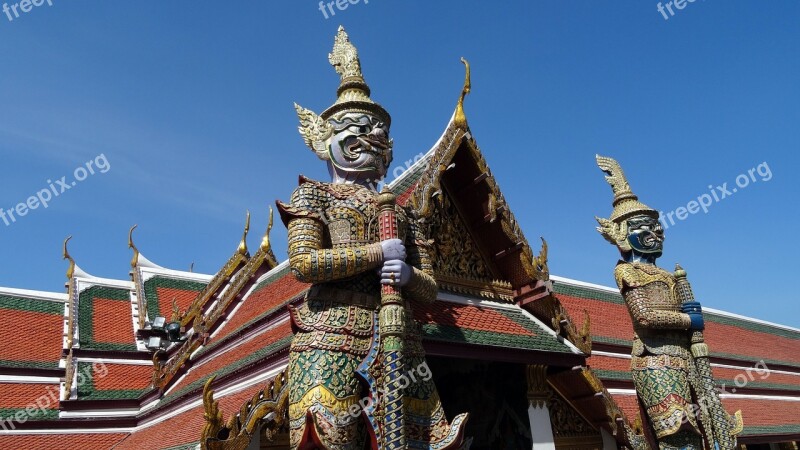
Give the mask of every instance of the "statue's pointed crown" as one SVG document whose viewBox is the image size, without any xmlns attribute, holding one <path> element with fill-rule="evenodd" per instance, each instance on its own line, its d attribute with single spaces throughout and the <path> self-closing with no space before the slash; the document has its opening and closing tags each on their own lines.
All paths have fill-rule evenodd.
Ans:
<svg viewBox="0 0 800 450">
<path fill-rule="evenodd" d="M 607 174 L 606 180 L 611 186 L 614 194 L 613 205 L 613 210 L 609 219 L 618 224 L 632 217 L 639 215 L 647 215 L 658 219 L 658 212 L 652 209 L 639 201 L 637 196 L 632 192 L 624 173 L 619 163 L 613 158 L 596 155 L 596 160 L 599 168 Z"/>
<path fill-rule="evenodd" d="M 340 26 L 336 35 L 333 49 L 328 58 L 329 62 L 340 76 L 341 80 L 337 92 L 337 101 L 319 116 L 326 120 L 340 112 L 368 112 L 378 117 L 388 125 L 392 119 L 386 110 L 370 98 L 370 89 L 363 77 L 357 49 L 351 42 L 344 28 Z"/>
</svg>

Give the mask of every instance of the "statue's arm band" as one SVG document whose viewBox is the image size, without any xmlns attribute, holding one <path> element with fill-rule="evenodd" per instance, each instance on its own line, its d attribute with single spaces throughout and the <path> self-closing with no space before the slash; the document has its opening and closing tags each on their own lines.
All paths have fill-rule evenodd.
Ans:
<svg viewBox="0 0 800 450">
<path fill-rule="evenodd" d="M 333 249 L 323 249 L 323 224 L 316 220 L 311 218 L 295 218 L 290 221 L 288 225 L 290 267 L 299 281 L 311 283 L 326 282 L 350 277 L 368 270 L 380 267 L 383 261 L 383 256 L 380 244 L 356 245 Z"/>
<path fill-rule="evenodd" d="M 691 322 L 689 315 L 676 311 L 669 311 L 654 309 L 648 306 L 648 300 L 644 289 L 638 288 L 630 288 L 623 294 L 628 305 L 633 321 L 640 326 L 645 328 L 660 329 L 679 329 L 686 330 L 690 328 Z"/>
</svg>

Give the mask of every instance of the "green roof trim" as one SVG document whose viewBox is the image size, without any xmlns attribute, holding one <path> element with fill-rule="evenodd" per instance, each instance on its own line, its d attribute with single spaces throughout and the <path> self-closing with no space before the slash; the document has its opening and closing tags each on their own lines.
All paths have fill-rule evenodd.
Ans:
<svg viewBox="0 0 800 450">
<path fill-rule="evenodd" d="M 94 300 L 98 298 L 123 302 L 130 302 L 130 291 L 125 288 L 119 288 L 103 286 L 93 286 L 79 293 L 79 311 L 78 318 L 80 347 L 83 349 L 94 350 L 125 351 L 137 351 L 137 347 L 133 338 L 133 325 L 131 321 L 131 344 L 109 343 L 103 343 L 94 341 L 93 326 L 93 316 L 94 318 L 93 306 Z"/>
<path fill-rule="evenodd" d="M 87 400 L 121 400 L 136 399 L 140 397 L 142 393 L 143 393 L 149 389 L 137 390 L 114 390 L 100 391 L 96 390 L 89 392 L 81 392 L 79 387 L 79 395 L 78 400 L 84 401 Z"/>
<path fill-rule="evenodd" d="M 800 332 L 789 330 L 782 328 L 736 318 L 717 314 L 713 312 L 706 312 L 704 314 L 706 321 L 722 324 L 757 332 L 793 339 L 800 339 Z M 577 286 L 562 282 L 555 281 L 554 283 L 554 291 L 558 294 L 566 295 L 611 303 L 620 305 L 624 305 L 624 301 L 622 297 L 619 293 L 602 290 L 598 288 L 591 288 L 583 286 Z"/>
<path fill-rule="evenodd" d="M 713 322 L 745 329 L 756 332 L 764 333 L 791 339 L 800 340 L 800 332 L 793 331 L 740 319 L 719 315 L 712 312 L 705 312 L 704 316 L 707 322 L 709 319 Z"/>
<path fill-rule="evenodd" d="M 184 394 L 191 391 L 202 388 L 206 381 L 212 376 L 219 378 L 234 372 L 242 367 L 271 355 L 282 349 L 289 347 L 293 336 L 288 336 L 279 340 L 272 344 L 266 346 L 257 351 L 245 356 L 241 359 L 201 378 L 168 395 L 163 398 L 162 405 L 170 402 Z"/>
<path fill-rule="evenodd" d="M 35 409 L 35 414 L 30 414 L 25 410 L 28 408 L 0 408 L 0 428 L 12 429 L 16 429 L 16 425 L 20 423 L 16 420 L 15 416 L 21 412 L 24 414 L 25 422 L 34 421 L 51 420 L 55 420 L 59 418 L 59 409 L 40 409 L 34 404 L 30 405 Z"/>
<path fill-rule="evenodd" d="M 11 309 L 13 310 L 64 316 L 64 302 L 44 300 L 34 299 L 29 298 L 4 295 L 0 295 L 0 309 Z"/>
<path fill-rule="evenodd" d="M 557 338 L 543 329 L 531 319 L 527 317 L 519 310 L 511 310 L 497 309 L 495 311 L 500 313 L 512 321 L 524 328 L 538 337 L 546 337 L 569 349 L 566 345 L 558 341 Z"/>
<path fill-rule="evenodd" d="M 234 330 L 228 333 L 220 339 L 215 340 L 208 345 L 202 348 L 197 354 L 195 358 L 205 354 L 214 349 L 226 341 L 226 338 L 240 330 L 245 328 L 282 309 L 286 309 L 286 306 L 295 301 L 299 297 L 305 295 L 306 289 L 304 291 L 283 301 L 281 304 L 263 313 Z"/>
<path fill-rule="evenodd" d="M 744 426 L 741 436 L 766 435 L 800 434 L 800 425 L 796 424 L 789 424 L 785 425 L 761 426 Z"/>
<path fill-rule="evenodd" d="M 711 349 L 711 356 L 713 357 L 745 362 L 750 362 L 754 364 L 762 361 L 768 365 L 779 365 L 795 367 L 800 367 L 800 363 L 796 362 L 766 358 L 757 359 L 755 356 L 716 352 Z M 628 347 L 628 348 L 632 347 L 632 340 L 627 340 L 616 338 L 600 336 L 592 336 L 593 342 Z"/>
<path fill-rule="evenodd" d="M 198 442 L 183 444 L 166 448 L 161 449 L 163 450 L 195 450 L 198 446 L 200 444 L 199 441 Z"/>
<path fill-rule="evenodd" d="M 431 323 L 422 325 L 424 339 L 456 343 L 501 347 L 526 350 L 535 350 L 564 353 L 572 353 L 568 347 L 550 335 L 525 336 L 461 328 Z"/>
<path fill-rule="evenodd" d="M 420 179 L 424 172 L 427 166 L 427 162 L 433 155 L 425 155 L 425 157 L 420 159 L 421 163 L 416 166 L 413 165 L 405 169 L 400 176 L 405 176 L 402 182 L 392 187 L 391 190 L 395 195 L 400 195 L 404 193 Z M 413 169 L 413 172 L 407 175 L 406 172 Z M 396 167 L 402 167 L 401 165 Z"/>
<path fill-rule="evenodd" d="M 51 362 L 29 361 L 20 361 L 0 360 L 0 367 L 13 368 L 38 369 L 59 369 L 59 361 Z"/>
<path fill-rule="evenodd" d="M 778 360 L 767 358 L 756 359 L 757 357 L 753 356 L 716 352 L 711 349 L 711 356 L 714 357 L 729 359 L 755 363 L 762 361 L 767 364 L 790 366 L 796 367 L 800 367 L 800 362 L 794 362 L 782 360 Z"/>
<path fill-rule="evenodd" d="M 600 336 L 596 335 L 592 335 L 592 341 L 598 343 L 602 343 L 606 344 L 624 346 L 628 347 L 632 347 L 632 340 L 623 339 L 611 337 Z"/>
<path fill-rule="evenodd" d="M 143 389 L 133 390 L 97 390 L 94 384 L 94 380 L 93 376 L 78 376 L 77 397 L 78 400 L 118 400 L 135 399 L 140 397 L 142 393 L 150 390 L 149 387 Z M 79 375 L 88 374 L 92 374 L 94 370 L 93 363 L 85 362 L 78 362 L 77 369 Z"/>
<path fill-rule="evenodd" d="M 555 293 L 570 296 L 602 301 L 615 304 L 624 305 L 624 301 L 622 297 L 619 293 L 614 293 L 598 289 L 594 289 L 582 286 L 578 286 L 564 283 L 565 282 L 553 281 L 553 288 Z"/>
<path fill-rule="evenodd" d="M 590 367 L 595 374 L 602 380 L 628 381 L 632 381 L 632 377 L 629 371 L 606 370 Z"/>
<path fill-rule="evenodd" d="M 144 291 L 147 313 L 151 320 L 160 315 L 160 299 L 157 292 L 157 288 L 167 288 L 200 293 L 207 285 L 207 283 L 194 281 L 169 278 L 161 276 L 156 276 L 144 282 Z M 171 308 L 171 302 L 168 306 Z"/>
<path fill-rule="evenodd" d="M 794 385 L 778 383 L 771 383 L 760 380 L 748 381 L 746 387 L 751 389 L 780 390 L 800 391 L 800 385 Z M 600 378 L 604 380 L 625 381 L 632 381 L 632 377 L 629 371 L 608 370 L 592 368 L 593 372 Z M 735 392 L 737 388 L 735 381 L 731 379 L 724 379 L 716 378 L 715 385 L 719 387 L 724 385 L 725 392 Z"/>
<path fill-rule="evenodd" d="M 252 290 L 250 295 L 251 295 L 261 290 L 271 284 L 287 275 L 290 271 L 290 267 L 288 264 L 279 270 L 276 270 L 272 273 L 268 274 L 267 278 L 258 283 Z"/>
</svg>

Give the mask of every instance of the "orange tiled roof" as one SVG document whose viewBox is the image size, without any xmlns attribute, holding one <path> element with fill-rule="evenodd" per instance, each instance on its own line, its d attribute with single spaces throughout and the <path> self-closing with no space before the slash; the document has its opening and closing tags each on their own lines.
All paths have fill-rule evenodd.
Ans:
<svg viewBox="0 0 800 450">
<path fill-rule="evenodd" d="M 712 352 L 712 356 L 743 361 L 759 361 L 763 359 L 770 364 L 783 364 L 800 367 L 800 333 L 756 322 L 733 318 L 705 311 L 706 327 L 703 335 Z M 609 290 L 570 285 L 564 282 L 556 282 L 554 286 L 556 294 L 571 316 L 576 317 L 582 316 L 585 309 L 591 317 L 591 331 L 594 342 L 620 345 L 630 347 L 632 340 L 633 328 L 630 316 L 620 294 Z"/>
<path fill-rule="evenodd" d="M 207 283 L 178 279 L 166 276 L 156 276 L 146 280 L 143 284 L 143 288 L 146 301 L 148 314 L 151 320 L 158 316 L 165 317 L 168 321 L 172 315 L 173 301 L 174 299 L 181 312 L 186 311 Z"/>
<path fill-rule="evenodd" d="M 78 400 L 108 400 L 131 399 L 137 398 L 149 390 L 154 370 L 152 364 L 142 365 L 114 363 L 109 362 L 98 363 L 79 362 L 77 368 L 78 372 L 85 375 L 83 382 L 78 385 Z"/>
<path fill-rule="evenodd" d="M 243 303 L 220 331 L 218 335 L 214 336 L 212 342 L 219 342 L 232 333 L 260 317 L 274 312 L 302 294 L 310 285 L 299 281 L 290 273 L 287 266 L 281 270 L 277 270 L 259 283 L 243 301 Z"/>
<path fill-rule="evenodd" d="M 98 350 L 137 351 L 134 335 L 130 291 L 124 288 L 95 285 L 80 292 L 79 296 L 78 311 L 79 340 L 81 349 Z"/>
<path fill-rule="evenodd" d="M 288 348 L 288 340 L 292 335 L 290 322 L 286 319 L 283 323 L 260 332 L 254 336 L 245 336 L 242 343 L 228 348 L 222 353 L 215 354 L 213 358 L 206 360 L 202 360 L 190 370 L 188 374 L 180 380 L 170 392 L 169 397 L 177 397 L 188 391 L 202 388 L 202 384 L 212 375 L 221 375 L 230 370 L 237 369 L 243 365 L 266 357 L 284 348 Z"/>
<path fill-rule="evenodd" d="M 0 295 L 0 340 L 3 344 L 0 348 L 0 367 L 33 368 L 57 369 L 63 344 L 64 303 L 59 302 L 6 295 Z"/>
<path fill-rule="evenodd" d="M 109 450 L 127 436 L 127 434 L 121 433 L 72 434 L 60 433 L 55 434 L 37 435 L 0 435 L 0 448 L 11 450 L 44 450 L 67 449 L 94 450 Z M 147 447 L 140 447 L 144 449 Z"/>
<path fill-rule="evenodd" d="M 158 421 L 153 425 L 134 432 L 117 445 L 113 450 L 167 449 L 190 444 L 197 444 L 200 438 L 200 433 L 205 423 L 203 416 L 204 410 L 202 404 L 168 419 Z M 252 397 L 264 385 L 258 384 L 242 391 L 225 397 L 215 397 L 219 402 L 220 410 L 224 412 L 226 420 L 237 413 L 242 404 Z"/>
</svg>

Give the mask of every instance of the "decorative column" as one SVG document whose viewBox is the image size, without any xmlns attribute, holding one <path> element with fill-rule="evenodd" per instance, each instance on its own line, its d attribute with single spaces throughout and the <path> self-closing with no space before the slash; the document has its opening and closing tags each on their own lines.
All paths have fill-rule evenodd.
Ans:
<svg viewBox="0 0 800 450">
<path fill-rule="evenodd" d="M 528 396 L 529 404 L 528 412 L 531 430 L 531 436 L 533 444 L 532 450 L 555 450 L 554 438 L 549 410 L 547 404 L 550 393 L 547 382 L 547 366 L 543 365 L 529 365 L 527 369 Z"/>
</svg>

